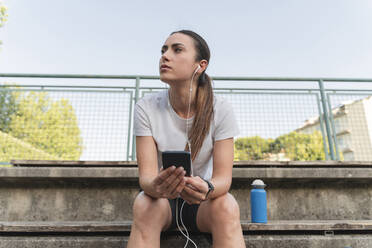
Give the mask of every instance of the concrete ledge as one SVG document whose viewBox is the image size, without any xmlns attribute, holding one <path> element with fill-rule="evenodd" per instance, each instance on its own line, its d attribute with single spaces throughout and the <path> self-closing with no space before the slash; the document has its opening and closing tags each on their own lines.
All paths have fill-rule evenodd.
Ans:
<svg viewBox="0 0 372 248">
<path fill-rule="evenodd" d="M 138 169 L 133 163 L 129 166 L 118 167 L 106 162 L 107 167 L 86 167 L 86 163 L 81 167 L 46 166 L 42 167 L 36 165 L 36 161 L 33 166 L 23 166 L 0 168 L 0 221 L 98 221 L 132 221 L 132 208 L 134 200 L 139 191 L 138 178 Z M 274 163 L 267 163 L 263 165 L 255 164 L 240 164 L 233 168 L 233 180 L 230 192 L 237 200 L 240 207 L 240 214 L 241 220 L 250 220 L 250 185 L 254 179 L 259 178 L 263 179 L 267 185 L 268 219 L 273 221 L 282 220 L 372 220 L 372 185 L 372 169 L 367 162 L 362 167 L 358 165 L 338 167 L 332 167 L 327 161 L 323 167 L 319 162 L 303 163 L 292 163 L 293 167 L 278 166 Z M 330 163 L 335 165 L 340 163 Z"/>
<path fill-rule="evenodd" d="M 319 180 L 326 179 L 336 179 L 359 180 L 368 180 L 372 179 L 372 168 L 318 168 L 282 168 L 279 167 L 275 168 L 233 168 L 233 179 L 238 180 L 250 179 L 259 178 L 264 180 L 277 179 L 283 180 L 294 179 L 315 179 Z"/>
<path fill-rule="evenodd" d="M 245 237 L 246 247 L 251 248 L 332 248 L 342 248 L 346 247 L 361 248 L 368 248 L 372 247 L 372 237 L 367 235 L 343 235 L 331 236 L 315 235 L 311 236 L 299 235 L 289 235 L 285 236 L 279 235 L 250 235 Z M 64 236 L 0 236 L 0 248 L 83 248 L 124 248 L 127 246 L 128 236 L 72 236 L 68 237 Z M 165 248 L 184 247 L 186 241 L 182 237 L 173 235 L 171 236 L 163 237 L 161 241 L 161 247 Z M 199 248 L 212 248 L 211 244 L 204 236 L 191 236 L 192 240 L 196 242 Z M 187 248 L 193 248 L 193 245 L 188 245 Z"/>
<path fill-rule="evenodd" d="M 76 166 L 89 167 L 96 167 L 94 166 L 103 167 L 137 167 L 137 162 L 135 161 L 77 161 L 45 160 L 11 160 L 11 164 L 15 166 L 28 166 L 26 167 L 35 166 L 58 166 L 67 167 L 71 166 L 78 167 Z"/>
<path fill-rule="evenodd" d="M 129 232 L 131 229 L 132 221 L 117 221 L 105 222 L 83 221 L 71 221 L 57 222 L 53 221 L 33 222 L 20 222 L 0 222 L 0 232 L 5 232 L 9 233 L 16 232 L 33 232 L 37 233 L 48 232 L 64 232 L 62 233 L 71 232 L 75 233 L 78 232 L 91 232 L 95 233 L 100 232 Z M 279 231 L 283 232 L 314 231 L 345 231 L 343 232 L 352 231 L 370 231 L 372 234 L 372 220 L 333 220 L 311 221 L 305 221 L 301 220 L 297 221 L 284 221 L 281 220 L 277 221 L 270 221 L 266 224 L 259 224 L 246 221 L 241 221 L 243 231 L 261 231 L 272 232 Z"/>
<path fill-rule="evenodd" d="M 372 167 L 372 161 L 234 161 L 234 167 L 320 167 L 318 166 L 325 167 Z M 15 166 L 59 166 L 66 167 L 70 166 L 95 167 L 97 166 L 102 167 L 137 167 L 137 161 L 73 161 L 39 160 L 12 160 L 11 163 Z"/>
<path fill-rule="evenodd" d="M 363 183 L 371 181 L 372 177 L 372 162 L 359 162 L 355 161 L 351 162 L 329 161 L 297 161 L 281 162 L 259 161 L 242 161 L 235 162 L 232 174 L 234 181 L 249 181 L 260 178 L 266 181 L 280 182 L 285 181 L 311 180 L 320 181 L 327 179 L 335 181 L 356 181 Z M 31 178 L 41 180 L 51 180 L 56 179 L 66 181 L 102 180 L 132 182 L 138 182 L 138 170 L 136 162 L 121 161 L 115 162 L 93 161 L 50 161 L 28 160 L 12 160 L 13 167 L 0 167 L 0 180 L 7 181 L 22 180 L 27 181 Z"/>
<path fill-rule="evenodd" d="M 362 248 L 368 248 L 372 247 L 372 221 L 278 221 L 265 224 L 242 223 L 246 246 L 250 248 L 342 248 L 348 246 Z M 129 222 L 109 222 L 105 223 L 93 222 L 47 222 L 43 223 L 17 222 L 0 222 L 0 248 L 76 248 L 125 248 L 127 245 L 131 223 Z M 161 247 L 165 248 L 178 247 L 183 247 L 187 241 L 176 231 L 162 233 L 161 238 Z M 191 234 L 191 239 L 197 244 L 199 248 L 208 248 L 212 247 L 212 240 L 210 235 L 200 234 Z M 266 231 L 258 235 L 251 231 Z M 301 234 L 298 233 L 299 230 L 305 230 Z M 313 230 L 322 231 L 316 233 L 312 232 Z M 194 247 L 189 243 L 188 247 Z M 337 233 L 341 230 L 345 232 Z"/>
<path fill-rule="evenodd" d="M 89 168 L 69 167 L 65 168 L 61 167 L 54 167 L 50 166 L 48 167 L 10 167 L 0 168 L 0 179 L 20 179 L 24 178 L 57 179 L 94 179 L 92 180 L 101 179 L 106 179 L 113 180 L 111 179 L 132 180 L 138 180 L 138 167 L 126 168 L 116 168 L 112 167 L 108 168 L 103 167 L 97 168 Z"/>
<path fill-rule="evenodd" d="M 67 180 L 86 179 L 86 180 L 90 179 L 94 180 L 98 179 L 107 180 L 138 181 L 138 167 L 122 167 L 118 168 L 112 167 L 99 167 L 95 168 L 89 167 L 85 168 L 75 167 L 69 167 L 65 168 L 61 167 L 50 167 L 0 167 L 0 180 L 9 180 L 33 178 L 42 179 L 62 179 Z M 372 180 L 372 167 L 360 168 L 347 167 L 341 168 L 327 168 L 321 167 L 313 168 L 284 168 L 278 167 L 276 168 L 233 168 L 233 180 L 251 180 L 256 178 L 267 179 L 280 179 L 284 180 L 291 179 L 334 179 L 357 180 Z"/>
<path fill-rule="evenodd" d="M 372 247 L 372 239 L 371 235 L 336 235 L 332 236 L 316 235 L 309 236 L 303 235 L 246 235 L 245 238 L 246 247 L 251 248 L 335 248 L 353 247 L 354 248 L 368 248 Z M 126 248 L 129 236 L 112 236 L 108 235 L 102 236 L 80 236 L 0 236 L 0 248 L 84 248 Z M 171 235 L 162 237 L 160 248 L 165 248 L 184 247 L 186 241 L 181 236 Z M 191 239 L 196 242 L 199 248 L 212 248 L 211 242 L 203 236 L 198 236 L 192 235 Z M 194 248 L 189 242 L 188 248 Z"/>
<path fill-rule="evenodd" d="M 360 230 L 367 231 L 372 231 L 372 220 L 315 220 L 297 220 L 293 221 L 279 220 L 277 221 L 270 221 L 266 224 L 260 224 L 242 221 L 242 227 L 243 231 L 283 231 L 285 232 L 298 231 L 354 231 Z"/>
<path fill-rule="evenodd" d="M 230 192 L 239 201 L 241 222 L 247 247 L 252 248 L 343 248 L 347 246 L 362 248 L 372 247 L 372 169 L 372 163 L 313 162 L 309 163 L 300 162 L 282 163 L 261 161 L 256 163 L 237 163 L 233 169 L 233 182 Z M 68 167 L 63 163 L 53 164 L 49 162 L 42 164 L 35 162 L 31 165 L 23 164 L 8 168 L 0 168 L 0 248 L 86 248 L 125 248 L 127 243 L 131 226 L 133 201 L 138 192 L 138 170 L 135 163 L 112 163 L 72 161 Z M 269 224 L 255 224 L 245 220 L 250 220 L 249 193 L 252 180 L 260 177 L 267 183 L 268 209 Z M 185 239 L 175 230 L 162 234 L 161 247 L 184 247 Z M 195 234 L 191 237 L 197 243 L 199 248 L 211 247 L 211 241 L 205 235 Z M 320 219 L 331 219 L 333 220 L 317 221 Z"/>
</svg>

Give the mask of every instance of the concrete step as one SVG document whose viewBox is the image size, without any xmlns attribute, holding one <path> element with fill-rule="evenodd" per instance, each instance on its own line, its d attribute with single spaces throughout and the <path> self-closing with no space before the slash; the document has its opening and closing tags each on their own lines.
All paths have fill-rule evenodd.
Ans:
<svg viewBox="0 0 372 248">
<path fill-rule="evenodd" d="M 132 220 L 132 210 L 133 202 L 139 190 L 138 179 L 138 168 L 133 165 L 120 165 L 105 163 L 105 167 L 98 167 L 98 163 L 92 165 L 86 164 L 76 167 L 68 167 L 45 165 L 39 166 L 0 168 L 0 221 L 123 221 Z M 237 165 L 233 169 L 233 178 L 230 193 L 239 201 L 241 220 L 250 219 L 250 185 L 254 179 L 259 178 L 263 179 L 267 185 L 268 219 L 273 220 L 293 220 L 306 219 L 310 220 L 327 219 L 355 219 L 372 219 L 372 201 L 372 168 L 368 163 L 363 166 L 359 164 L 354 165 L 348 164 L 333 168 L 328 162 L 323 165 L 316 163 L 306 163 L 302 162 L 291 165 L 272 163 L 268 163 L 261 165 L 245 163 Z"/>
<path fill-rule="evenodd" d="M 320 231 L 325 232 L 329 231 L 336 232 L 355 232 L 359 231 L 366 232 L 372 232 L 372 220 L 306 220 L 296 221 L 278 220 L 276 221 L 268 221 L 268 223 L 252 223 L 248 221 L 241 221 L 242 228 L 244 232 L 285 232 L 290 233 L 303 231 L 302 232 Z M 78 232 L 87 233 L 114 232 L 129 232 L 131 229 L 132 221 L 112 221 L 108 222 L 86 221 L 64 221 L 60 222 L 52 221 L 42 221 L 37 222 L 31 221 L 29 222 L 19 221 L 13 222 L 0 222 L 0 232 L 18 233 L 23 232 L 46 233 L 53 232 L 57 233 L 62 232 L 69 232 L 74 233 Z M 172 231 L 178 231 L 176 229 Z"/>
<path fill-rule="evenodd" d="M 274 248 L 299 247 L 317 248 L 372 247 L 372 167 L 372 163 L 350 162 L 260 162 L 237 162 L 233 169 L 233 178 L 230 193 L 238 200 L 244 235 L 247 247 L 256 248 L 270 247 Z M 0 168 L 0 248 L 55 248 L 60 247 L 83 248 L 122 248 L 126 247 L 131 225 L 133 202 L 139 191 L 138 178 L 138 169 L 135 163 L 90 161 L 69 162 L 53 161 L 22 161 L 15 167 Z M 267 185 L 268 213 L 269 224 L 257 224 L 249 223 L 250 217 L 250 204 L 249 199 L 252 180 L 258 178 L 263 179 Z M 162 234 L 161 247 L 184 247 L 185 239 L 175 230 Z M 211 247 L 211 235 L 192 234 L 199 247 Z"/>
<path fill-rule="evenodd" d="M 346 221 L 329 220 L 327 221 L 271 221 L 266 224 L 258 224 L 242 221 L 242 226 L 247 247 L 256 248 L 270 247 L 275 248 L 293 248 L 302 247 L 317 248 L 372 247 L 372 220 Z M 87 222 L 0 222 L 0 248 L 37 248 L 41 247 L 46 248 L 63 248 L 61 247 L 78 248 L 86 247 L 93 248 L 125 248 L 127 243 L 131 226 L 131 221 L 121 222 Z M 173 230 L 161 234 L 161 247 L 183 247 L 186 241 L 177 230 Z M 193 233 L 190 238 L 201 248 L 206 247 L 212 247 L 212 237 L 208 234 L 197 234 Z M 186 247 L 195 247 L 191 245 Z"/>
<path fill-rule="evenodd" d="M 370 235 L 340 235 L 334 236 L 314 235 L 310 236 L 306 235 L 250 235 L 245 237 L 246 248 L 344 248 L 348 247 L 357 248 L 372 248 L 372 239 Z M 0 236 L 0 248 L 124 248 L 127 246 L 128 236 L 111 236 L 107 235 L 103 236 L 49 236 Z M 182 248 L 185 244 L 185 240 L 178 236 L 169 236 L 162 239 L 160 248 Z M 211 248 L 212 246 L 208 240 L 202 236 L 191 236 L 191 239 L 196 243 L 198 248 Z M 195 248 L 189 241 L 187 248 Z"/>
</svg>

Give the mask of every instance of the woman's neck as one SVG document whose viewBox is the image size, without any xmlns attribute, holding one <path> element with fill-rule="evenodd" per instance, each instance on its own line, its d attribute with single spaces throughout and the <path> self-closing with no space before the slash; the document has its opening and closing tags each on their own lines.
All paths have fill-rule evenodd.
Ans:
<svg viewBox="0 0 372 248">
<path fill-rule="evenodd" d="M 169 88 L 169 100 L 171 105 L 177 114 L 183 118 L 190 118 L 194 115 L 195 111 L 195 109 L 196 87 L 194 86 L 191 93 L 191 97 L 190 110 L 189 116 L 186 115 L 188 115 L 190 95 L 189 94 L 190 90 L 189 86 L 185 87 L 176 87 L 172 86 L 174 87 Z"/>
</svg>

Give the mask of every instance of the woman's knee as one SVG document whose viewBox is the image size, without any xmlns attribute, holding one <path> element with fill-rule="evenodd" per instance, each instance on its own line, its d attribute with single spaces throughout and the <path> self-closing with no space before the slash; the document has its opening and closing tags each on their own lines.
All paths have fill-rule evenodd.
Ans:
<svg viewBox="0 0 372 248">
<path fill-rule="evenodd" d="M 229 193 L 226 194 L 214 199 L 210 202 L 211 206 L 211 218 L 213 222 L 218 222 L 215 224 L 222 222 L 240 221 L 240 209 L 238 204 L 234 197 Z"/>
<path fill-rule="evenodd" d="M 164 198 L 160 198 L 156 199 L 151 197 L 147 195 L 143 192 L 140 192 L 137 196 L 134 202 L 133 207 L 133 218 L 134 222 L 139 223 L 150 224 L 150 222 L 154 222 L 160 224 L 162 223 L 162 221 L 166 222 L 169 214 L 170 209 L 169 205 L 168 200 Z"/>
</svg>

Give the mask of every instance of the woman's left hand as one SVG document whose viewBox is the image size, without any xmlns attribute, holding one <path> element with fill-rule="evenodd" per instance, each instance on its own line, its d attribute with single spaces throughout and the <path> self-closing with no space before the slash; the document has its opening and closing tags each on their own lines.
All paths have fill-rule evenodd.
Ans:
<svg viewBox="0 0 372 248">
<path fill-rule="evenodd" d="M 189 177 L 185 177 L 186 185 L 180 195 L 188 204 L 199 204 L 203 201 L 207 199 L 205 198 L 209 188 L 208 189 L 208 184 L 202 179 L 198 176 L 194 177 L 193 176 Z"/>
</svg>

